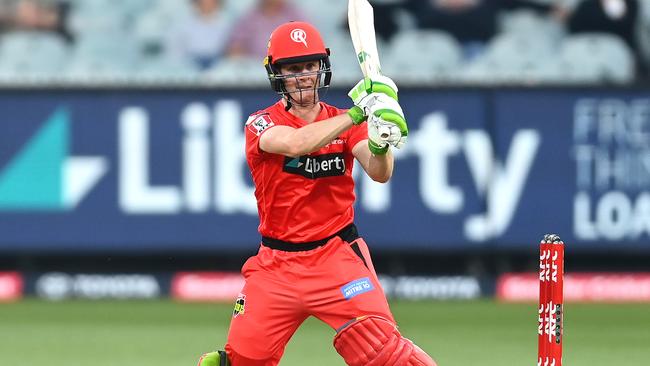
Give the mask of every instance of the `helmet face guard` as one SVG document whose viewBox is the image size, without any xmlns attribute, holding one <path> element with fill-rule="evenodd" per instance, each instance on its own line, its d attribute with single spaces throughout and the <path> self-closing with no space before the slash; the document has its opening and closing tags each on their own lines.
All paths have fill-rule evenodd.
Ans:
<svg viewBox="0 0 650 366">
<path fill-rule="evenodd" d="M 267 72 L 271 87 L 275 92 L 286 98 L 289 102 L 293 99 L 299 106 L 310 103 L 303 100 L 303 93 L 306 89 L 299 88 L 289 92 L 286 87 L 285 80 L 293 78 L 297 79 L 301 77 L 310 76 L 316 76 L 316 82 L 313 89 L 314 93 L 314 97 L 312 103 L 316 102 L 317 91 L 323 89 L 327 90 L 330 85 L 332 76 L 331 67 L 329 59 L 329 48 L 326 55 L 313 55 L 296 58 L 282 60 L 274 63 L 268 57 L 265 61 L 265 67 Z M 320 65 L 318 71 L 292 74 L 281 74 L 280 70 L 280 66 L 295 63 L 306 62 L 308 61 L 319 61 Z"/>
<path fill-rule="evenodd" d="M 330 53 L 329 49 L 325 48 L 323 41 L 318 31 L 311 24 L 303 22 L 291 22 L 280 25 L 271 35 L 267 56 L 264 60 L 264 63 L 270 83 L 272 89 L 284 97 L 287 102 L 287 109 L 291 108 L 292 99 L 299 105 L 305 105 L 316 102 L 318 89 L 329 88 L 332 75 L 329 57 Z M 288 91 L 286 87 L 285 81 L 291 78 L 296 78 L 314 75 L 317 79 L 312 91 L 314 96 L 312 101 L 303 101 L 302 94 L 307 89 L 300 89 Z M 319 70 L 314 72 L 291 74 L 283 74 L 279 71 L 282 65 L 306 62 L 319 61 Z"/>
</svg>

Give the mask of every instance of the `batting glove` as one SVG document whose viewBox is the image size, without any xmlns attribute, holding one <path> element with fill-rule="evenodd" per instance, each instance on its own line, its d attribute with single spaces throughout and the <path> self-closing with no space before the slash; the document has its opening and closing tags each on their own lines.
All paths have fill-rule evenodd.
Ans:
<svg viewBox="0 0 650 366">
<path fill-rule="evenodd" d="M 358 82 L 349 92 L 348 95 L 356 106 L 359 104 L 362 99 L 373 93 L 382 93 L 387 95 L 397 101 L 398 99 L 398 89 L 393 80 L 388 77 L 381 75 L 371 77 L 367 77 Z M 362 111 L 354 107 L 348 111 L 355 125 L 360 124 L 366 120 L 367 115 L 361 113 Z"/>
<path fill-rule="evenodd" d="M 382 93 L 372 93 L 361 99 L 355 107 L 359 108 L 368 119 L 368 138 L 369 148 L 372 153 L 376 155 L 381 155 L 386 153 L 391 145 L 397 148 L 401 148 L 406 142 L 408 131 L 408 127 L 401 107 L 396 100 Z"/>
</svg>

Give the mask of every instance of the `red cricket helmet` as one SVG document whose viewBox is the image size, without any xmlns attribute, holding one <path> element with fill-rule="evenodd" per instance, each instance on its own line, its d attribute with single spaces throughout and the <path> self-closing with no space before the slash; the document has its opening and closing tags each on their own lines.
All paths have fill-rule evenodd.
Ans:
<svg viewBox="0 0 650 366">
<path fill-rule="evenodd" d="M 292 21 L 281 25 L 274 30 L 270 37 L 267 53 L 264 63 L 272 87 L 276 92 L 285 93 L 284 87 L 282 82 L 283 78 L 280 75 L 279 66 L 287 64 L 318 60 L 321 61 L 321 69 L 318 73 L 326 75 L 321 87 L 329 87 L 331 79 L 331 69 L 329 57 L 330 53 L 329 49 L 325 47 L 322 37 L 316 28 L 312 25 L 306 22 Z"/>
</svg>

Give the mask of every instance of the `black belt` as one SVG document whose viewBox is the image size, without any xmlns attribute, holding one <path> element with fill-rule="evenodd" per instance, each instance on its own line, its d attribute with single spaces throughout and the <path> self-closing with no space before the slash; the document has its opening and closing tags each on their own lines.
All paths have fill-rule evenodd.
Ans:
<svg viewBox="0 0 650 366">
<path fill-rule="evenodd" d="M 324 245 L 333 238 L 337 236 L 346 242 L 350 243 L 359 238 L 359 235 L 356 227 L 354 224 L 350 224 L 331 236 L 320 240 L 308 242 L 297 243 L 289 242 L 262 236 L 262 244 L 267 247 L 278 250 L 290 252 L 305 251 L 309 251 Z"/>
</svg>

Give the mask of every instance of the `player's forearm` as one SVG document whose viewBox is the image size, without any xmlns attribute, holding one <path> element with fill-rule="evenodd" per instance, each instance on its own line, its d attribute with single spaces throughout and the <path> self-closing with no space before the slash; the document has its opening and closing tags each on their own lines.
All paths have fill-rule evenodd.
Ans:
<svg viewBox="0 0 650 366">
<path fill-rule="evenodd" d="M 348 114 L 344 113 L 326 120 L 309 124 L 293 131 L 290 137 L 292 144 L 292 155 L 297 156 L 301 156 L 316 151 L 329 143 L 353 125 L 351 117 Z"/>
<path fill-rule="evenodd" d="M 370 178 L 377 182 L 384 183 L 390 179 L 392 175 L 394 164 L 394 160 L 392 152 L 389 150 L 386 154 L 382 155 L 377 155 L 369 154 L 366 172 Z"/>
</svg>

